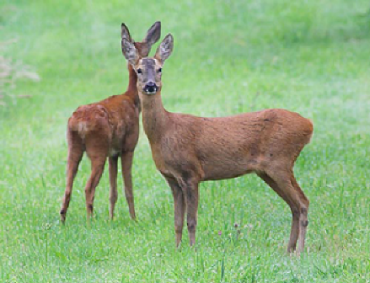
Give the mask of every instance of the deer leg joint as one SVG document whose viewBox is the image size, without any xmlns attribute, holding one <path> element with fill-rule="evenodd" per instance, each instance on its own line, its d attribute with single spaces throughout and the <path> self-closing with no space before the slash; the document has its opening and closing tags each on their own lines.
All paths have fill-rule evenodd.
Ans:
<svg viewBox="0 0 370 283">
<path fill-rule="evenodd" d="M 196 222 L 190 221 L 192 222 L 187 222 L 188 231 L 195 231 L 196 227 Z"/>
</svg>

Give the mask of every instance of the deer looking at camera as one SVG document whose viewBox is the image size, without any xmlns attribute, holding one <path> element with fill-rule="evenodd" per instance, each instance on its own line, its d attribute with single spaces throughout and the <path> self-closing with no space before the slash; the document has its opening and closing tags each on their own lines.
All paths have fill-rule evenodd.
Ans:
<svg viewBox="0 0 370 283">
<path fill-rule="evenodd" d="M 187 224 L 189 235 L 190 245 L 194 245 L 197 222 L 197 213 L 199 197 L 198 186 L 201 181 L 227 179 L 254 172 L 260 177 L 290 206 L 292 214 L 292 222 L 290 238 L 288 246 L 288 252 L 294 251 L 299 237 L 299 242 L 297 252 L 303 252 L 306 230 L 308 223 L 307 218 L 309 202 L 297 182 L 293 174 L 293 166 L 299 154 L 303 148 L 310 140 L 314 128 L 310 121 L 296 113 L 281 109 L 272 109 L 226 117 L 212 118 L 197 117 L 190 115 L 169 112 L 164 109 L 161 98 L 161 82 L 162 66 L 173 50 L 173 38 L 169 33 L 162 42 L 153 58 L 142 57 L 133 43 L 123 38 L 122 43 L 123 54 L 136 71 L 138 76 L 137 84 L 142 108 L 142 115 L 144 130 L 149 140 L 154 161 L 157 168 L 167 181 L 172 190 L 174 201 L 174 217 L 177 247 L 181 242 L 185 210 L 187 213 Z"/>
<path fill-rule="evenodd" d="M 115 95 L 99 102 L 79 107 L 68 120 L 67 134 L 68 150 L 68 158 L 66 188 L 63 202 L 60 214 L 62 223 L 65 221 L 72 191 L 73 183 L 80 162 L 85 150 L 91 161 L 91 174 L 85 188 L 86 206 L 88 217 L 92 216 L 95 189 L 99 182 L 102 175 L 107 157 L 109 158 L 110 200 L 110 217 L 113 218 L 115 205 L 117 200 L 117 168 L 118 158 L 121 157 L 122 175 L 124 179 L 125 193 L 129 208 L 131 218 L 135 220 L 134 198 L 133 196 L 131 170 L 134 152 L 138 140 L 139 132 L 139 121 L 140 103 L 137 88 L 137 75 L 132 66 L 128 63 L 129 79 L 129 84 L 126 92 L 120 95 Z M 121 27 L 121 37 L 134 46 L 140 56 L 144 57 L 148 56 L 152 45 L 160 39 L 161 26 L 160 22 L 156 22 L 148 31 L 146 36 L 142 42 L 134 42 L 131 37 L 128 29 L 124 23 Z"/>
</svg>

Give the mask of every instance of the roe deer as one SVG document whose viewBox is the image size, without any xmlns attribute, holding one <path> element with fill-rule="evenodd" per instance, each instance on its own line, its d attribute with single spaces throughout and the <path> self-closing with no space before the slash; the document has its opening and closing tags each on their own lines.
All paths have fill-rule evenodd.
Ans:
<svg viewBox="0 0 370 283">
<path fill-rule="evenodd" d="M 138 88 L 142 111 L 143 126 L 150 143 L 153 158 L 157 168 L 167 181 L 172 190 L 174 201 L 174 218 L 177 246 L 181 243 L 185 210 L 187 210 L 187 224 L 189 235 L 190 245 L 194 245 L 197 222 L 198 196 L 198 186 L 201 181 L 227 179 L 254 172 L 260 177 L 290 206 L 292 214 L 292 222 L 288 252 L 294 251 L 299 237 L 298 253 L 303 251 L 306 231 L 308 223 L 307 218 L 309 202 L 297 182 L 293 174 L 293 165 L 302 149 L 310 140 L 313 130 L 312 122 L 296 113 L 281 109 L 270 109 L 227 117 L 207 118 L 169 112 L 164 109 L 161 98 L 161 80 L 162 66 L 173 50 L 173 37 L 169 34 L 164 39 L 158 48 L 154 57 L 150 58 L 141 56 L 136 47 L 128 40 L 123 40 L 123 53 L 138 75 Z"/>
<path fill-rule="evenodd" d="M 110 202 L 110 218 L 113 218 L 115 205 L 117 200 L 117 168 L 118 158 L 121 157 L 122 173 L 124 180 L 125 194 L 128 205 L 131 218 L 135 219 L 134 199 L 132 189 L 132 184 L 131 169 L 134 151 L 138 140 L 139 132 L 139 123 L 140 103 L 137 88 L 137 75 L 132 66 L 128 63 L 129 79 L 129 84 L 126 92 L 120 95 L 115 95 L 99 102 L 79 107 L 68 120 L 67 135 L 68 151 L 67 177 L 65 194 L 60 214 L 62 223 L 65 221 L 72 191 L 73 183 L 80 162 L 85 150 L 91 161 L 91 174 L 85 188 L 86 204 L 87 213 L 88 217 L 92 216 L 95 190 L 102 175 L 107 157 L 109 158 Z M 146 36 L 142 42 L 134 42 L 131 37 L 128 28 L 122 22 L 121 31 L 121 38 L 130 42 L 142 57 L 148 56 L 152 45 L 160 39 L 161 26 L 160 22 L 155 22 L 148 31 Z"/>
</svg>

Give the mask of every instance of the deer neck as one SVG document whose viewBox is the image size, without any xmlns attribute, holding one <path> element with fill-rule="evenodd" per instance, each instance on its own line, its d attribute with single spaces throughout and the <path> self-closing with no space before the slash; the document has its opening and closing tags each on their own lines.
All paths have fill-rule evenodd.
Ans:
<svg viewBox="0 0 370 283">
<path fill-rule="evenodd" d="M 138 94 L 137 85 L 137 75 L 134 69 L 131 64 L 128 64 L 129 77 L 129 81 L 127 89 L 125 93 L 126 96 L 130 98 L 137 107 L 140 108 L 140 102 Z"/>
<path fill-rule="evenodd" d="M 162 102 L 161 96 L 161 92 L 159 90 L 158 93 L 152 96 L 149 96 L 141 92 L 139 94 L 141 103 L 142 113 L 142 117 L 144 130 L 151 144 L 159 141 L 167 127 L 168 119 L 168 112 L 164 108 Z"/>
</svg>

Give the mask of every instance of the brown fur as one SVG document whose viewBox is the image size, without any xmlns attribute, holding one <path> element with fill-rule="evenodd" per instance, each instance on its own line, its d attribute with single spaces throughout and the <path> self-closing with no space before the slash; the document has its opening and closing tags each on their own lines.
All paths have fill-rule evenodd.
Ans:
<svg viewBox="0 0 370 283">
<path fill-rule="evenodd" d="M 187 211 L 187 223 L 191 245 L 195 244 L 195 234 L 197 222 L 197 213 L 199 197 L 198 186 L 201 181 L 234 178 L 249 173 L 255 173 L 259 176 L 281 197 L 285 200 L 292 210 L 292 224 L 288 252 L 294 251 L 299 236 L 298 252 L 303 252 L 306 229 L 308 223 L 307 218 L 309 202 L 293 176 L 293 168 L 295 161 L 303 148 L 310 140 L 313 130 L 312 122 L 296 113 L 281 109 L 270 109 L 227 117 L 213 118 L 205 118 L 169 112 L 164 109 L 161 98 L 161 84 L 160 79 L 157 75 L 150 77 L 144 75 L 138 78 L 138 86 L 142 109 L 143 126 L 150 143 L 153 158 L 157 168 L 166 179 L 172 190 L 174 199 L 176 243 L 178 246 L 181 241 L 185 211 Z M 162 56 L 162 50 L 168 46 L 172 50 L 173 40 L 171 35 L 165 45 L 159 47 L 155 57 L 158 71 L 162 66 L 164 61 L 169 55 Z M 144 93 L 145 85 L 149 82 L 155 82 L 159 90 L 154 94 Z M 144 67 L 140 59 L 132 62 L 135 69 Z M 147 74 L 144 69 L 142 74 Z"/>
<path fill-rule="evenodd" d="M 91 162 L 91 174 L 85 188 L 87 215 L 91 216 L 93 212 L 93 205 L 95 189 L 98 184 L 104 169 L 106 159 L 109 158 L 110 198 L 110 217 L 113 218 L 115 205 L 117 200 L 117 172 L 118 158 L 121 157 L 122 175 L 124 179 L 125 189 L 125 194 L 128 204 L 131 218 L 135 219 L 134 199 L 132 188 L 132 184 L 131 169 L 134 151 L 138 140 L 139 132 L 139 121 L 140 105 L 137 88 L 137 75 L 130 64 L 128 65 L 129 77 L 129 84 L 126 92 L 120 95 L 115 95 L 96 103 L 80 106 L 72 115 L 68 120 L 67 133 L 68 151 L 67 178 L 65 195 L 60 213 L 62 222 L 65 221 L 72 191 L 74 177 L 76 175 L 79 163 L 85 150 Z M 140 56 L 147 56 L 150 50 L 152 44 L 158 40 L 160 36 L 160 22 L 157 22 L 150 28 L 146 37 L 142 42 L 133 42 L 126 26 L 122 23 L 122 37 L 134 44 L 137 49 Z"/>
</svg>

